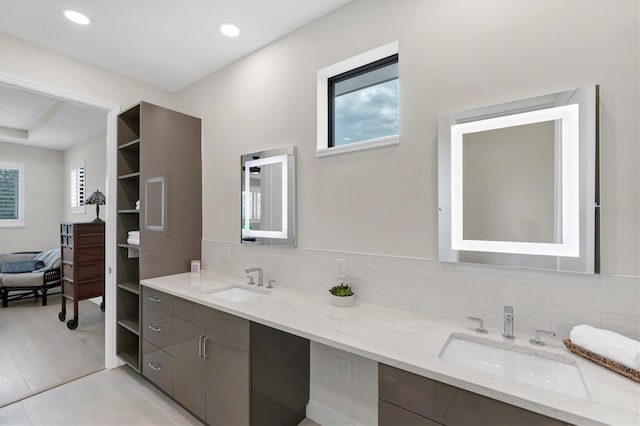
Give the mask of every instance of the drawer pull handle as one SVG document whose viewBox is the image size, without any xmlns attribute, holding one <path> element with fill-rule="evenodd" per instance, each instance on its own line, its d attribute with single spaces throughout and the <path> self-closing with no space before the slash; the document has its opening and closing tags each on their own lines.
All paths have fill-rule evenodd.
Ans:
<svg viewBox="0 0 640 426">
<path fill-rule="evenodd" d="M 153 331 L 156 332 L 161 332 L 163 330 L 162 327 L 160 327 L 153 325 L 148 325 L 148 328 Z"/>
<path fill-rule="evenodd" d="M 148 299 L 149 300 L 156 303 L 162 302 L 162 299 L 154 296 L 149 296 Z"/>
<path fill-rule="evenodd" d="M 207 354 L 207 346 L 206 344 L 207 342 L 210 338 L 210 336 L 206 336 L 202 341 L 203 353 L 203 359 L 209 359 L 208 355 Z"/>
<path fill-rule="evenodd" d="M 155 362 L 150 362 L 149 361 L 148 366 L 155 371 L 160 371 L 162 370 L 162 366 L 159 364 Z"/>
<path fill-rule="evenodd" d="M 203 340 L 205 336 L 203 335 L 202 334 L 199 338 L 199 344 L 198 348 L 199 352 L 199 358 L 200 358 L 204 359 L 203 350 Z"/>
</svg>

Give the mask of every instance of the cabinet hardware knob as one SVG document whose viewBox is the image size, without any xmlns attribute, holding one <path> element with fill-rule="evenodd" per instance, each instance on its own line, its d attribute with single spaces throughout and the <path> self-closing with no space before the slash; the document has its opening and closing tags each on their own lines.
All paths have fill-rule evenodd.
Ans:
<svg viewBox="0 0 640 426">
<path fill-rule="evenodd" d="M 162 301 L 162 299 L 154 296 L 149 296 L 148 299 L 149 300 L 153 302 L 157 303 Z"/>
<path fill-rule="evenodd" d="M 153 325 L 148 325 L 148 328 L 153 331 L 156 332 L 161 332 L 163 330 L 162 327 L 160 327 Z"/>
</svg>

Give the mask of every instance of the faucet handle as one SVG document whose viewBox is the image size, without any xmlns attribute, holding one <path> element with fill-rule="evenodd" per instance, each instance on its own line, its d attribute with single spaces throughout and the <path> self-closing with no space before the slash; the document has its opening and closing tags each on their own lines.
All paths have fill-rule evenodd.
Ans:
<svg viewBox="0 0 640 426">
<path fill-rule="evenodd" d="M 535 339 L 530 339 L 530 343 L 537 346 L 546 346 L 545 342 L 541 341 L 540 335 L 542 334 L 546 334 L 555 337 L 557 333 L 550 331 L 537 329 L 535 333 Z"/>
<path fill-rule="evenodd" d="M 267 285 L 266 288 L 271 288 L 275 287 L 272 285 L 275 284 L 276 280 L 269 280 Z"/>
<path fill-rule="evenodd" d="M 503 311 L 503 312 L 505 316 L 511 316 L 511 318 L 514 314 L 514 310 L 513 306 L 504 306 Z"/>
<path fill-rule="evenodd" d="M 479 324 L 480 325 L 476 328 L 475 329 L 476 332 L 482 334 L 487 334 L 488 332 L 483 326 L 483 319 L 476 317 L 468 316 L 467 319 L 471 321 L 477 321 Z"/>
<path fill-rule="evenodd" d="M 253 276 L 249 275 L 247 275 L 247 277 L 249 280 L 248 284 L 251 285 L 255 285 Z"/>
</svg>

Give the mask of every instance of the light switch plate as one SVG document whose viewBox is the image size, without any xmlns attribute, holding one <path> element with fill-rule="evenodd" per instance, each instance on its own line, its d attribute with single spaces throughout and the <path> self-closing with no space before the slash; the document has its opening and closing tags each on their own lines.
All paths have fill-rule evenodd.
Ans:
<svg viewBox="0 0 640 426">
<path fill-rule="evenodd" d="M 336 273 L 336 277 L 339 279 L 346 279 L 347 277 L 347 270 L 346 259 L 336 259 L 335 262 Z"/>
</svg>

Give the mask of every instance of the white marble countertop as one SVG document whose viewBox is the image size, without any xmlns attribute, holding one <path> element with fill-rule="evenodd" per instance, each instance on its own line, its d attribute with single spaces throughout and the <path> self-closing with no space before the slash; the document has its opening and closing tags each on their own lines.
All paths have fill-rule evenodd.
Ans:
<svg viewBox="0 0 640 426">
<path fill-rule="evenodd" d="M 228 301 L 207 292 L 233 285 L 254 289 L 236 278 L 204 271 L 199 274 L 186 273 L 140 281 L 143 285 L 323 344 L 349 352 L 529 410 L 575 424 L 640 425 L 640 385 L 569 352 L 560 342 L 552 342 L 542 349 L 535 350 L 563 356 L 576 362 L 582 374 L 590 396 L 589 400 L 572 397 L 533 386 L 519 383 L 460 366 L 439 358 L 439 353 L 452 332 L 480 336 L 473 332 L 475 325 L 433 318 L 408 312 L 359 303 L 349 308 L 332 307 L 329 293 L 325 296 L 286 288 L 274 288 L 269 293 L 241 303 Z M 489 334 L 481 337 L 492 340 L 532 348 L 528 341 L 531 336 L 517 335 L 515 339 L 503 339 L 500 330 L 489 329 Z"/>
</svg>

